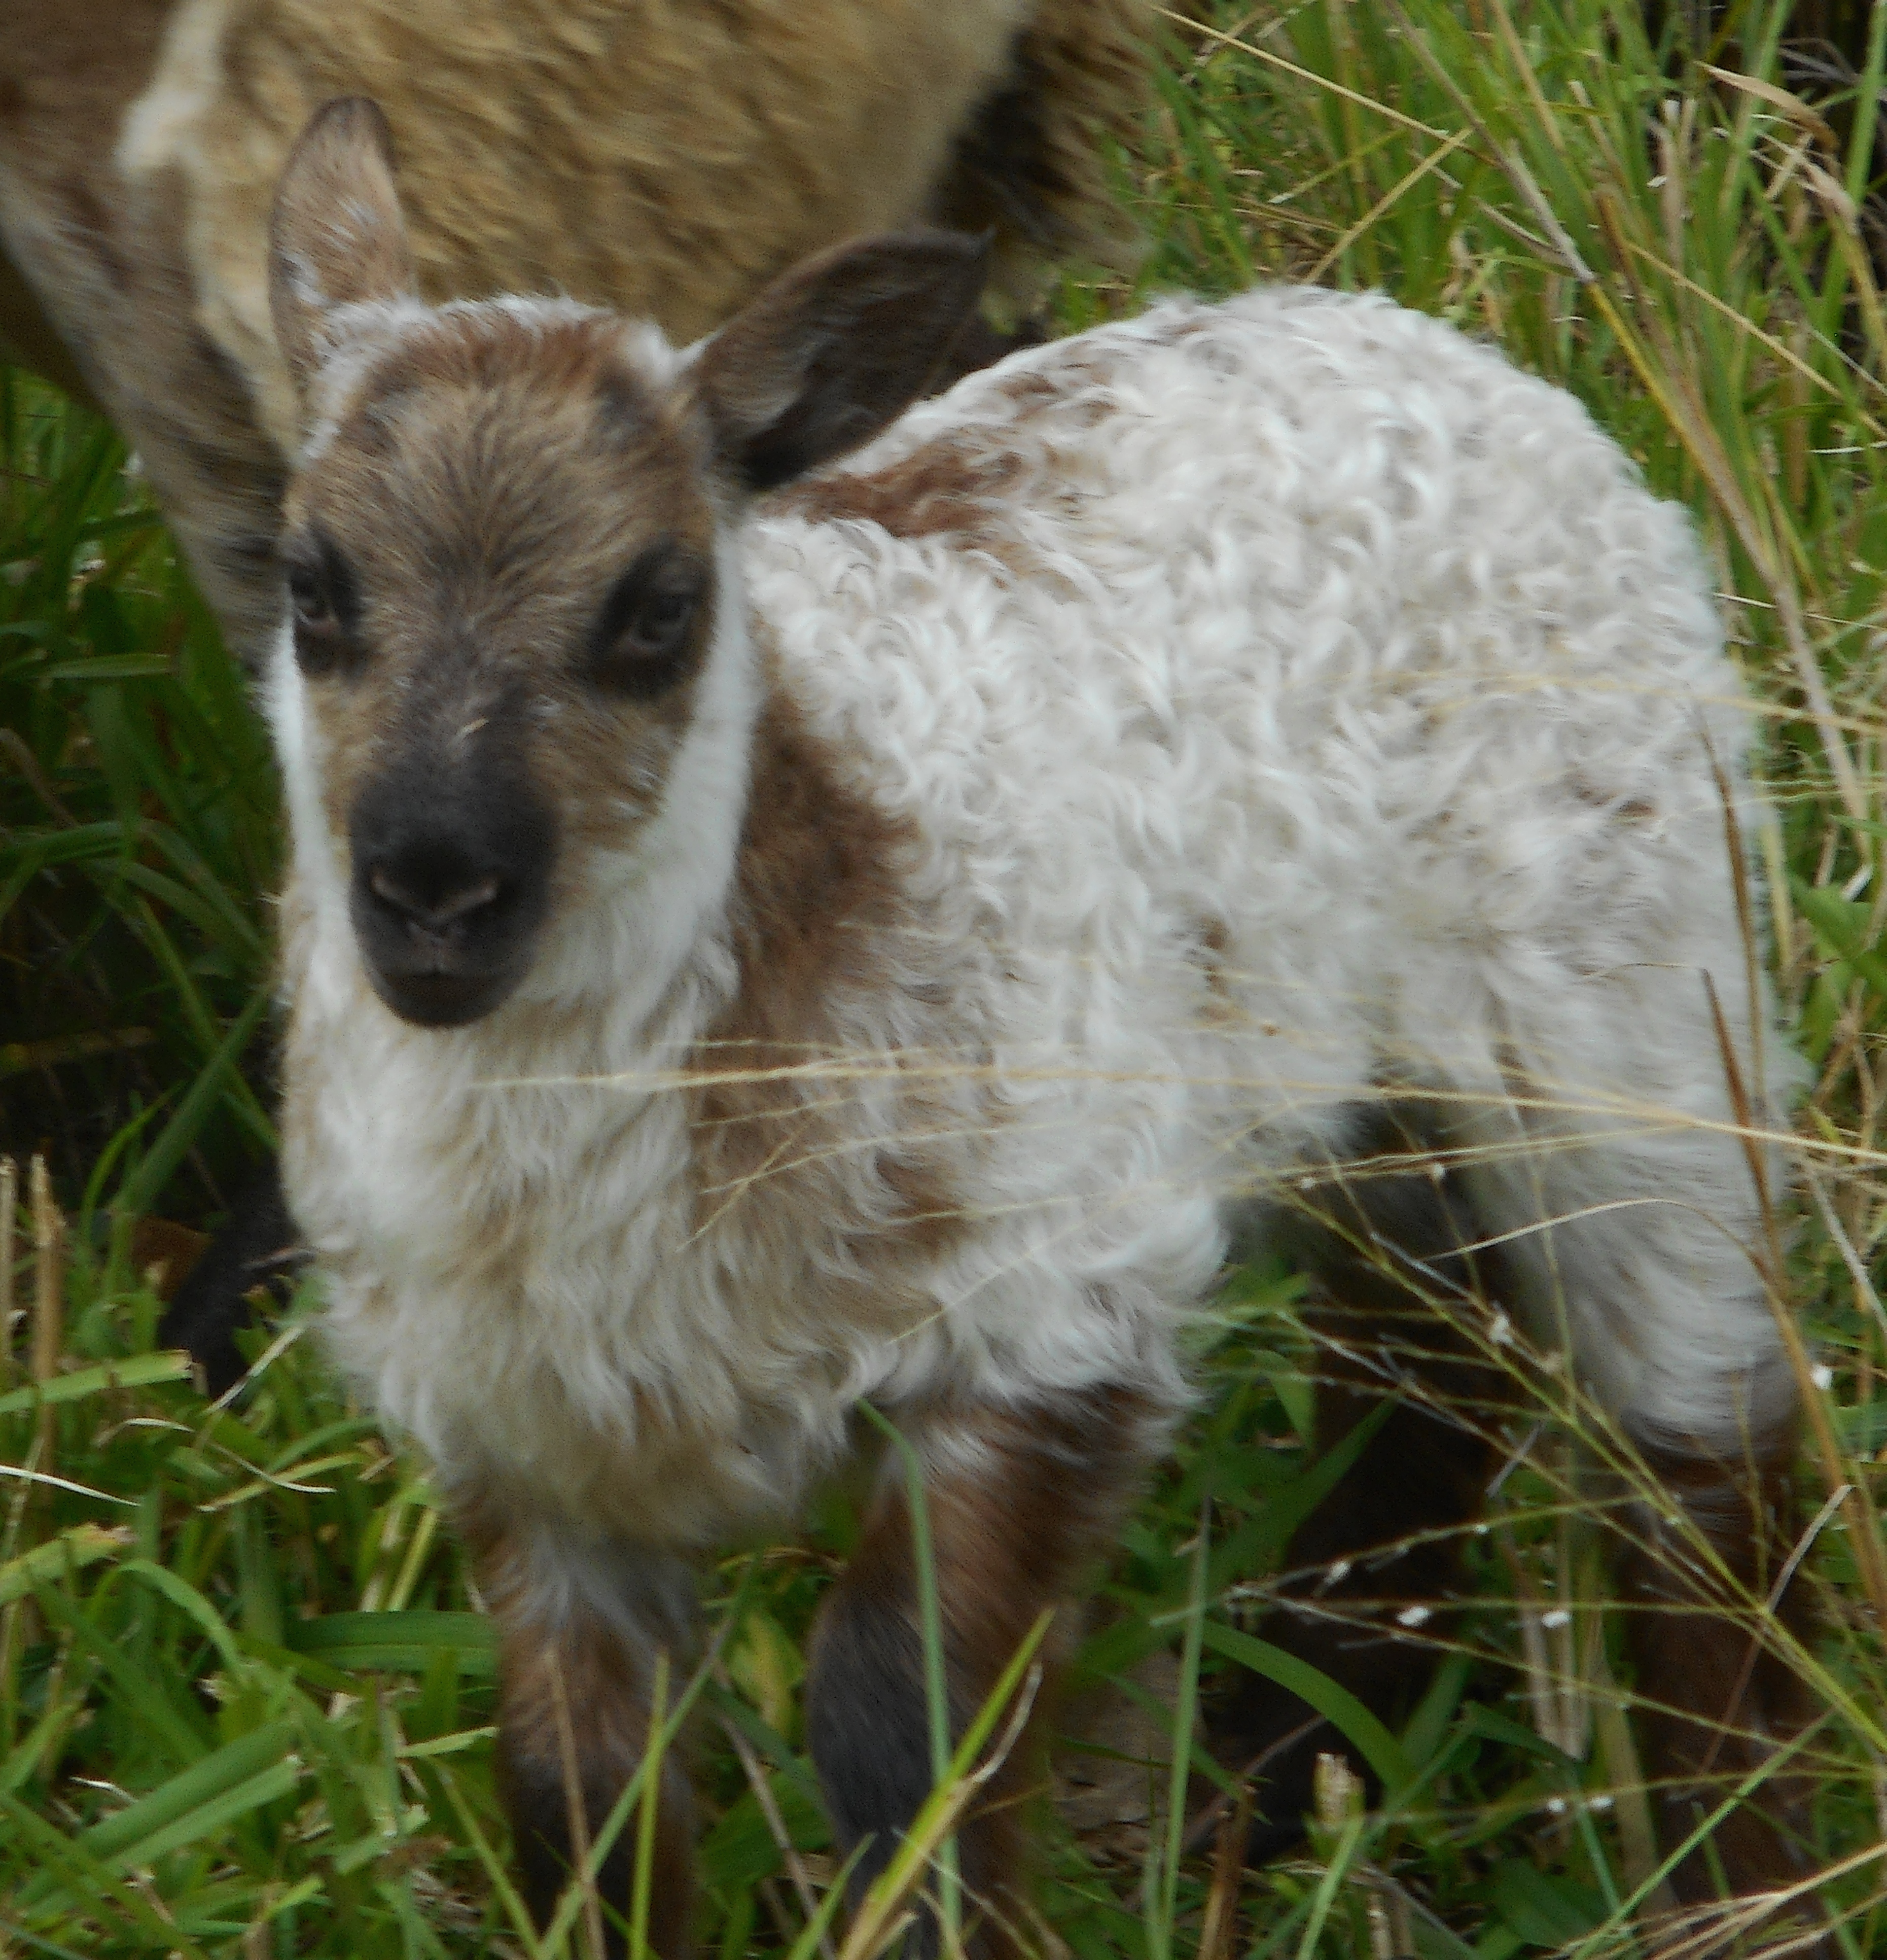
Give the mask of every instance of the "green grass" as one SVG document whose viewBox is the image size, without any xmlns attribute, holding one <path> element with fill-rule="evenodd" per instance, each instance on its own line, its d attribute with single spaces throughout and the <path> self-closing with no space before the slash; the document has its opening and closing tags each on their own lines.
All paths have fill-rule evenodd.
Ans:
<svg viewBox="0 0 1887 1960">
<path fill-rule="evenodd" d="M 420 1463 L 392 1454 L 326 1378 L 297 1304 L 249 1389 L 218 1410 L 148 1358 L 157 1304 L 131 1263 L 132 1217 L 213 1220 L 242 1161 L 266 1143 L 268 904 L 279 844 L 267 749 L 205 615 L 110 432 L 21 376 L 0 381 L 0 1083 L 6 1149 L 46 1148 L 71 1226 L 59 1401 L 0 1392 L 0 1954 L 427 1956 L 535 1952 L 510 1895 L 491 1768 L 492 1647 Z M 1140 288 L 1069 280 L 1056 303 L 1072 328 L 1177 283 L 1215 293 L 1280 273 L 1388 290 L 1487 336 L 1581 398 L 1701 528 L 1749 684 L 1770 711 L 1768 934 L 1784 1009 L 1818 1074 L 1798 1123 L 1809 1194 L 1787 1278 L 1822 1367 L 1801 1484 L 1808 1516 L 1838 1492 L 1803 1567 L 1821 1616 L 1809 1669 L 1831 1711 L 1804 1745 L 1819 1781 L 1815 1843 L 1847 1960 L 1887 1949 L 1879 1844 L 1887 1835 L 1887 1678 L 1869 1524 L 1887 1441 L 1887 1319 L 1879 1304 L 1887 1017 L 1882 686 L 1887 673 L 1887 329 L 1857 205 L 1869 189 L 1886 11 L 1876 9 L 1858 88 L 1806 109 L 1778 96 L 1783 7 L 1731 8 L 1711 60 L 1754 82 L 1713 81 L 1672 41 L 1647 46 L 1637 11 L 1590 0 L 1313 0 L 1215 12 L 1221 38 L 1177 26 L 1144 154 L 1123 164 L 1152 245 Z M 1207 1398 L 1104 1577 L 1107 1615 L 1077 1659 L 1075 1688 L 1111 1682 L 1148 1714 L 1108 1823 L 1045 1825 L 1044 1923 L 1081 1960 L 1218 1956 L 1649 1953 L 1673 1941 L 1643 1917 L 1659 1901 L 1619 1659 L 1571 1451 L 1543 1441 L 1510 1479 L 1466 1555 L 1473 1596 L 1428 1697 L 1392 1732 L 1307 1682 L 1391 1791 L 1374 1812 L 1333 1787 L 1305 1856 L 1242 1879 L 1184 1840 L 1171 1806 L 1170 1714 L 1237 1666 L 1279 1666 L 1255 1634 L 1289 1527 L 1328 1481 L 1304 1446 L 1317 1366 L 1294 1318 L 1294 1279 L 1244 1274 L 1200 1342 Z M 799 1727 L 804 1636 L 856 1519 L 841 1491 L 793 1544 L 737 1555 L 705 1576 L 714 1669 L 676 1682 L 704 1801 L 703 1949 L 729 1959 L 793 1949 L 835 1865 Z"/>
<path fill-rule="evenodd" d="M 268 743 L 215 632 L 113 431 L 26 376 L 0 370 L 0 1148 L 46 1150 L 70 1205 L 138 1216 L 160 1209 L 193 1219 L 221 1209 L 224 1180 L 273 1136 L 266 1106 L 244 1071 L 258 1068 L 266 1029 L 270 890 L 279 852 L 276 792 Z"/>
</svg>

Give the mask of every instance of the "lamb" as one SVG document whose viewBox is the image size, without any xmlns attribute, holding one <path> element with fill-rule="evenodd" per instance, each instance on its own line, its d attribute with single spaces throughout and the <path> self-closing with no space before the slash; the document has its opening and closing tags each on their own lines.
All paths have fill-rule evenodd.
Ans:
<svg viewBox="0 0 1887 1960">
<path fill-rule="evenodd" d="M 384 1420 L 429 1451 L 500 1627 L 500 1750 L 529 1895 L 545 1909 L 569 1866 L 553 1695 L 589 1711 L 576 1741 L 592 1828 L 640 1758 L 656 1653 L 686 1644 L 690 1559 L 730 1532 L 781 1519 L 855 1445 L 862 1398 L 899 1425 L 922 1456 L 955 1720 L 977 1707 L 1037 1615 L 1075 1590 L 1189 1400 L 1177 1338 L 1215 1287 L 1234 1233 L 1304 1222 L 1336 1379 L 1318 1414 L 1330 1440 L 1392 1385 L 1404 1391 L 1295 1554 L 1308 1582 L 1274 1637 L 1385 1706 L 1420 1665 L 1392 1609 L 1447 1590 L 1435 1534 L 1472 1519 L 1492 1446 L 1422 1389 L 1511 1405 L 1516 1352 L 1603 1409 L 1666 1492 L 1622 1531 L 1647 1764 L 1682 1838 L 1700 1781 L 1747 1775 L 1809 1713 L 1781 1648 L 1719 1609 L 1768 1589 L 1787 1553 L 1795 1394 L 1768 1291 L 1765 1236 L 1785 1166 L 1738 1116 L 1783 1108 L 1798 1074 L 1738 921 L 1749 721 L 1693 536 L 1572 400 L 1442 325 L 1376 298 L 1263 288 L 1216 307 L 1186 300 L 1007 360 L 908 407 L 977 301 L 983 248 L 936 232 L 868 239 L 802 263 L 710 337 L 677 350 L 655 327 L 557 299 L 421 303 L 378 118 L 345 102 L 318 118 L 284 175 L 272 234 L 275 329 L 305 407 L 282 543 L 291 595 L 268 683 L 294 838 L 283 913 L 286 1180 L 326 1282 L 332 1351 Z M 930 1780 L 904 1487 L 888 1472 L 812 1647 L 808 1734 L 840 1839 L 881 1867 Z M 959 1840 L 974 1952 L 1017 1949 L 1026 1745 L 1006 1762 Z M 1718 1828 L 1713 1852 L 1740 1890 L 1795 1875 L 1790 1782 Z M 672 1768 L 661 1795 L 654 1945 L 686 1949 L 688 1796 Z M 1303 1708 L 1260 1684 L 1233 1723 L 1255 1752 L 1302 1723 Z M 1310 1606 L 1372 1598 L 1386 1637 L 1338 1642 Z M 1428 1548 L 1371 1573 L 1364 1552 L 1412 1533 Z"/>
<path fill-rule="evenodd" d="M 104 407 L 135 447 L 234 651 L 253 661 L 266 649 L 281 603 L 274 548 L 283 470 L 297 438 L 296 401 L 268 321 L 265 227 L 278 172 L 310 113 L 329 97 L 370 91 L 384 103 L 400 138 L 419 281 L 433 298 L 549 289 L 648 315 L 685 339 L 705 332 L 807 252 L 859 233 L 926 220 L 993 228 L 1007 307 L 1025 313 L 1059 260 L 1130 261 L 1134 240 L 1105 173 L 1108 142 L 1130 137 L 1145 97 L 1147 0 L 821 0 L 673 8 L 640 0 L 97 0 L 82 8 L 40 3 L 11 8 L 0 46 L 0 345 Z"/>
</svg>

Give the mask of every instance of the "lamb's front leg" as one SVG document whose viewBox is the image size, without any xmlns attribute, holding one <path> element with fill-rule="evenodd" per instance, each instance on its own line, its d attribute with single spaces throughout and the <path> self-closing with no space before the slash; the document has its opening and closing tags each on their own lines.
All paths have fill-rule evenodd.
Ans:
<svg viewBox="0 0 1887 1960">
<path fill-rule="evenodd" d="M 479 1586 L 500 1630 L 499 1768 L 526 1902 L 540 1927 L 546 1923 L 577 1865 L 572 1844 L 573 1794 L 580 1792 L 584 1838 L 592 1844 L 643 1757 L 649 1736 L 657 1656 L 669 1655 L 672 1707 L 692 1637 L 693 1580 L 687 1567 L 670 1556 L 617 1543 L 578 1541 L 519 1522 L 488 1498 L 459 1507 L 462 1526 L 473 1549 Z M 687 1952 L 693 1809 L 686 1777 L 672 1755 L 663 1764 L 647 1927 L 650 1944 L 662 1960 L 679 1960 Z M 626 1950 L 614 1916 L 631 1920 L 635 1820 L 632 1815 L 603 1862 L 597 1883 L 608 1955 Z"/>
<path fill-rule="evenodd" d="M 921 1453 L 943 1633 L 952 1734 L 962 1734 L 1044 1607 L 1061 1605 L 1116 1528 L 1145 1465 L 1164 1439 L 1164 1422 L 1143 1397 L 1129 1389 L 1105 1388 L 1004 1407 L 957 1403 L 923 1414 L 893 1411 Z M 933 1785 L 913 1536 L 902 1461 L 893 1451 L 851 1567 L 828 1602 L 814 1636 L 806 1704 L 808 1740 L 834 1823 L 846 1848 L 869 1839 L 858 1878 L 859 1889 L 886 1864 Z M 986 1788 L 958 1835 L 967 1951 L 981 1956 L 1015 1950 L 1021 1904 L 1021 1799 L 1040 1777 L 1036 1721 Z M 926 1921 L 919 1950 L 936 1952 L 936 1927 Z"/>
</svg>

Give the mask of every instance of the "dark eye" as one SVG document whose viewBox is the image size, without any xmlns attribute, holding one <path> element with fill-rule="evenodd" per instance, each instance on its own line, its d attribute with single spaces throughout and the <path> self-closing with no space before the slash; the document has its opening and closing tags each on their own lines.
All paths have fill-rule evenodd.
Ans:
<svg viewBox="0 0 1887 1960">
<path fill-rule="evenodd" d="M 311 675 L 326 673 L 355 659 L 353 630 L 357 612 L 351 579 L 346 563 L 330 540 L 317 533 L 312 539 L 304 539 L 285 562 L 285 576 L 290 600 L 296 657 L 303 671 Z"/>
<path fill-rule="evenodd" d="M 618 581 L 601 608 L 592 641 L 593 671 L 605 685 L 634 698 L 650 698 L 662 692 L 681 679 L 697 639 L 696 627 L 709 588 L 706 571 L 697 558 L 673 543 L 665 542 L 647 551 Z"/>
<path fill-rule="evenodd" d="M 691 590 L 654 590 L 640 601 L 627 623 L 623 636 L 624 651 L 645 657 L 656 657 L 674 653 L 691 625 L 698 595 Z"/>
<path fill-rule="evenodd" d="M 326 631 L 337 624 L 332 603 L 323 581 L 317 573 L 300 566 L 290 568 L 287 581 L 295 625 L 299 629 L 318 632 Z"/>
</svg>

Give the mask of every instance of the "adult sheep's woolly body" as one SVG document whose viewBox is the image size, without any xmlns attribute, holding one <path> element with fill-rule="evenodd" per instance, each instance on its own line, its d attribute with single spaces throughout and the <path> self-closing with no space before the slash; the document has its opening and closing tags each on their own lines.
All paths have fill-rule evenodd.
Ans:
<svg viewBox="0 0 1887 1960">
<path fill-rule="evenodd" d="M 1005 283 L 1028 298 L 1047 254 L 1120 260 L 1129 243 L 1104 175 L 1101 138 L 1126 136 L 1144 91 L 1143 8 L 1133 0 L 798 0 L 793 7 L 674 8 L 638 0 L 183 0 L 170 24 L 157 71 L 125 123 L 117 158 L 134 183 L 175 167 L 188 186 L 187 248 L 202 323 L 246 376 L 262 422 L 285 454 L 295 449 L 297 406 L 270 329 L 265 262 L 267 212 L 283 162 L 314 109 L 337 94 L 371 95 L 391 119 L 422 288 L 434 299 L 506 292 L 563 293 L 656 318 L 683 342 L 719 323 L 777 272 L 834 240 L 935 216 L 1002 231 Z M 1027 157 L 1007 155 L 978 112 L 1008 102 L 1030 119 Z"/>
<path fill-rule="evenodd" d="M 1639 1438 L 1729 1451 L 1787 1414 L 1790 1386 L 1749 1246 L 1761 1221 L 1711 1017 L 1714 985 L 1752 1085 L 1784 1099 L 1792 1066 L 1748 989 L 1714 758 L 1739 787 L 1747 720 L 1684 514 L 1651 498 L 1576 403 L 1438 323 L 1374 299 L 1276 289 L 1211 309 L 1187 301 L 1009 361 L 915 411 L 853 462 L 763 509 L 724 568 L 729 617 L 744 581 L 755 629 L 726 632 L 710 656 L 704 713 L 646 848 L 680 931 L 655 951 L 634 881 L 558 924 L 519 1000 L 466 1029 L 415 1030 L 371 994 L 348 927 L 343 867 L 319 816 L 321 762 L 288 641 L 277 652 L 274 709 L 298 835 L 287 932 L 290 1189 L 333 1288 L 329 1325 L 340 1357 L 389 1417 L 420 1433 L 447 1475 L 497 1484 L 578 1535 L 627 1527 L 654 1542 L 696 1543 L 780 1507 L 839 1446 L 855 1398 L 993 1398 L 1124 1381 L 1180 1406 L 1174 1336 L 1219 1273 L 1233 1227 L 1345 1151 L 1363 1109 L 1406 1094 L 1444 1123 L 1481 1217 L 1511 1240 L 1536 1338 L 1563 1350 Z M 730 898 L 747 727 L 782 714 L 882 834 L 894 902 L 835 965 L 782 1149 L 758 1175 L 719 1185 L 693 1098 L 741 972 Z M 913 1230 L 897 1165 L 919 1165 L 943 1225 Z"/>
</svg>

